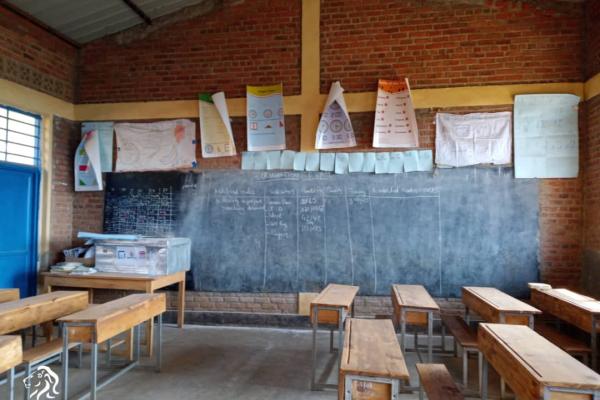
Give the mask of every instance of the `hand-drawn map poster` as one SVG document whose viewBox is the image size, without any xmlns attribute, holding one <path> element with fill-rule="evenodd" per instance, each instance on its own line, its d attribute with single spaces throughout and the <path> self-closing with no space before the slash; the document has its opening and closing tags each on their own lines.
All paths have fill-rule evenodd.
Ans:
<svg viewBox="0 0 600 400">
<path fill-rule="evenodd" d="M 197 164 L 195 153 L 196 144 L 195 131 L 195 123 L 185 119 L 150 123 L 121 123 L 115 124 L 115 129 L 117 141 L 117 151 L 116 172 L 131 171 L 169 170 L 181 168 L 195 168 Z"/>
<path fill-rule="evenodd" d="M 515 178 L 573 178 L 578 176 L 579 162 L 578 123 L 578 104 L 580 100 L 578 96 L 570 94 L 538 94 L 534 95 L 515 95 Z"/>
<path fill-rule="evenodd" d="M 283 91 L 282 84 L 268 86 L 247 86 L 247 129 L 248 151 L 282 150 L 286 148 L 283 101 Z"/>
<path fill-rule="evenodd" d="M 379 80 L 378 85 L 377 99 L 375 117 L 373 143 L 373 147 L 377 148 L 382 147 L 419 147 L 418 130 L 415 113 L 410 93 L 408 78 L 403 81 L 383 80 Z"/>
</svg>

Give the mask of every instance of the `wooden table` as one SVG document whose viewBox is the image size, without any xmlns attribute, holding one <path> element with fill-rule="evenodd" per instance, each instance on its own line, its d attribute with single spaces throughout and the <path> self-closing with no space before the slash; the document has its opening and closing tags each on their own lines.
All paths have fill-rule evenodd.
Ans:
<svg viewBox="0 0 600 400">
<path fill-rule="evenodd" d="M 541 311 L 495 288 L 489 287 L 462 287 L 462 301 L 466 308 L 466 320 L 469 321 L 469 312 L 472 310 L 480 316 L 487 322 L 527 325 L 533 330 L 534 324 L 534 314 L 541 314 Z"/>
<path fill-rule="evenodd" d="M 152 275 L 105 273 L 97 273 L 89 275 L 78 275 L 63 273 L 46 272 L 42 273 L 43 279 L 44 292 L 51 292 L 53 287 L 62 287 L 85 288 L 90 291 L 90 303 L 93 303 L 93 289 L 109 289 L 139 291 L 147 293 L 153 293 L 157 290 L 174 284 L 178 284 L 178 314 L 177 321 L 178 327 L 183 328 L 184 323 L 185 301 L 185 271 L 181 271 L 173 274 L 156 276 Z M 146 341 L 147 354 L 152 355 L 153 341 L 153 334 L 152 321 L 149 320 L 147 328 L 149 340 Z"/>
<path fill-rule="evenodd" d="M 405 336 L 407 323 L 415 325 L 426 325 L 428 333 L 428 362 L 431 363 L 432 359 L 433 314 L 435 312 L 439 313 L 439 306 L 433 299 L 422 285 L 407 285 L 393 284 L 391 291 L 392 302 L 394 309 L 395 320 L 399 322 L 401 330 L 401 347 L 402 351 L 406 350 Z M 418 351 L 418 343 L 417 334 L 415 330 L 415 350 Z"/>
<path fill-rule="evenodd" d="M 14 288 L 10 288 L 8 289 L 0 289 L 0 303 L 2 303 L 10 301 L 18 300 L 20 297 L 19 289 Z"/>
<path fill-rule="evenodd" d="M 14 332 L 47 322 L 51 322 L 63 316 L 85 309 L 88 305 L 88 293 L 84 291 L 58 291 L 56 292 L 39 295 L 0 304 L 0 335 Z"/>
<path fill-rule="evenodd" d="M 591 338 L 592 362 L 592 369 L 597 370 L 598 349 L 597 334 L 600 329 L 600 301 L 593 298 L 576 293 L 566 289 L 551 289 L 545 290 L 531 289 L 531 303 L 545 312 L 569 323 L 590 334 Z"/>
<path fill-rule="evenodd" d="M 10 400 L 14 400 L 14 387 L 15 367 L 22 363 L 22 342 L 20 336 L 0 336 L 0 373 L 8 372 L 7 376 L 8 398 Z"/>
<path fill-rule="evenodd" d="M 68 355 L 69 341 L 91 344 L 90 399 L 95 400 L 97 390 L 103 387 L 139 364 L 140 350 L 140 325 L 158 316 L 156 345 L 156 369 L 160 372 L 162 335 L 162 315 L 166 310 L 166 297 L 164 293 L 157 293 L 153 294 L 134 294 L 92 307 L 87 309 L 58 319 L 62 327 L 63 347 L 63 377 L 62 382 L 63 392 L 63 399 L 68 399 Z M 131 329 L 135 329 L 134 340 L 134 360 L 118 372 L 98 383 L 97 379 L 98 345 L 122 333 L 131 331 Z"/>
<path fill-rule="evenodd" d="M 338 327 L 338 350 L 343 348 L 343 334 L 344 322 L 349 312 L 353 315 L 354 311 L 353 306 L 354 299 L 360 287 L 354 286 L 333 284 L 329 284 L 310 304 L 310 313 L 313 332 L 312 349 L 312 367 L 311 390 L 317 390 L 328 387 L 332 387 L 337 388 L 337 385 L 330 385 L 317 383 L 316 376 L 317 357 L 316 340 L 317 331 L 320 323 Z M 330 350 L 333 351 L 333 330 L 330 331 Z M 341 357 L 338 364 L 338 367 L 341 361 Z"/>
<path fill-rule="evenodd" d="M 355 399 L 359 400 L 378 399 L 397 399 L 401 382 L 409 382 L 409 372 L 402 352 L 397 339 L 392 320 L 380 320 L 348 318 L 346 322 L 345 337 L 341 359 L 338 396 L 340 400 L 348 400 Z"/>
<path fill-rule="evenodd" d="M 513 390 L 518 399 L 591 400 L 600 398 L 600 375 L 526 326 L 483 323 L 479 325 L 478 338 L 479 347 L 484 356 L 482 371 L 482 400 L 487 399 L 487 375 L 489 362 Z"/>
</svg>

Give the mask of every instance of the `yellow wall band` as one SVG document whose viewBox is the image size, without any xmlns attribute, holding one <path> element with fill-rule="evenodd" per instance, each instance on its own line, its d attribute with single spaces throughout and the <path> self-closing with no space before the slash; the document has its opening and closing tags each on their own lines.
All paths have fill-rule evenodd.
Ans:
<svg viewBox="0 0 600 400">
<path fill-rule="evenodd" d="M 596 96 L 600 95 L 600 72 L 586 82 L 585 85 L 585 96 L 586 100 L 588 100 Z"/>
</svg>

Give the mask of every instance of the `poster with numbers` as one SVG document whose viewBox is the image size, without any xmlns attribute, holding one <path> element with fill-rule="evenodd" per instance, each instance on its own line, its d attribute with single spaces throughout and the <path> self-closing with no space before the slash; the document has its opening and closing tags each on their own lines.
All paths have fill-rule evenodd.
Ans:
<svg viewBox="0 0 600 400">
<path fill-rule="evenodd" d="M 377 148 L 386 147 L 419 147 L 417 122 L 410 93 L 410 89 L 408 79 L 402 80 L 379 80 L 378 82 L 373 141 L 373 147 Z"/>
<path fill-rule="evenodd" d="M 247 86 L 247 131 L 248 151 L 257 151 L 280 150 L 286 149 L 283 100 L 283 91 L 282 84 L 267 86 Z"/>
</svg>

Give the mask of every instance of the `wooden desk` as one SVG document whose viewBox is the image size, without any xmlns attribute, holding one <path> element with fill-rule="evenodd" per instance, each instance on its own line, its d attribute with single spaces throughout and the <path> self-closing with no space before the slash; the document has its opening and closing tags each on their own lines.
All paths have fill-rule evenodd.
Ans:
<svg viewBox="0 0 600 400">
<path fill-rule="evenodd" d="M 483 323 L 479 325 L 478 338 L 479 347 L 484 356 L 482 372 L 482 399 L 487 399 L 487 371 L 489 362 L 513 390 L 518 399 L 589 400 L 598 399 L 600 395 L 600 376 L 592 370 L 526 326 Z"/>
<path fill-rule="evenodd" d="M 157 290 L 174 284 L 178 284 L 178 311 L 177 324 L 182 329 L 184 324 L 185 300 L 185 271 L 181 271 L 173 274 L 159 276 L 135 274 L 99 273 L 88 275 L 76 275 L 64 273 L 58 273 L 46 272 L 42 273 L 43 279 L 44 292 L 51 292 L 53 287 L 62 287 L 85 288 L 90 291 L 90 303 L 93 303 L 93 289 L 109 289 L 139 291 L 147 293 L 153 293 Z M 149 321 L 147 328 L 149 340 L 146 341 L 147 354 L 152 355 L 153 341 L 153 334 L 152 321 Z"/>
<path fill-rule="evenodd" d="M 426 325 L 428 332 L 428 362 L 432 362 L 433 312 L 439 313 L 439 306 L 433 299 L 422 285 L 407 285 L 393 284 L 391 291 L 392 302 L 394 309 L 395 320 L 399 322 L 401 330 L 401 350 L 406 351 L 406 324 L 421 325 Z M 418 343 L 417 334 L 415 330 L 415 350 L 418 351 Z"/>
<path fill-rule="evenodd" d="M 591 338 L 592 362 L 592 369 L 597 370 L 598 349 L 597 334 L 600 330 L 600 301 L 593 298 L 576 293 L 566 289 L 551 289 L 545 290 L 531 289 L 531 302 L 543 311 L 569 323 L 590 334 Z"/>
<path fill-rule="evenodd" d="M 154 294 L 134 294 L 112 301 L 98 305 L 58 319 L 58 321 L 62 326 L 63 348 L 63 399 L 68 399 L 68 354 L 69 342 L 91 343 L 90 399 L 96 399 L 96 391 L 111 382 L 138 364 L 140 353 L 140 325 L 158 316 L 156 347 L 156 369 L 160 371 L 162 334 L 162 315 L 166 310 L 166 297 L 164 293 Z M 97 378 L 98 345 L 122 333 L 131 331 L 131 328 L 135 330 L 134 340 L 135 344 L 134 361 L 115 374 L 98 383 Z"/>
<path fill-rule="evenodd" d="M 19 289 L 14 288 L 10 288 L 8 289 L 0 289 L 0 303 L 2 303 L 10 301 L 19 300 L 20 296 Z"/>
<path fill-rule="evenodd" d="M 343 345 L 343 332 L 344 322 L 349 312 L 353 315 L 354 310 L 353 305 L 354 299 L 360 287 L 354 286 L 333 284 L 329 284 L 310 304 L 310 313 L 313 332 L 312 349 L 312 367 L 311 390 L 317 390 L 328 387 L 337 387 L 337 385 L 330 385 L 317 383 L 316 374 L 317 355 L 316 342 L 316 334 L 320 323 L 337 326 L 338 330 L 338 350 L 342 349 Z M 333 351 L 333 329 L 330 330 L 330 351 Z"/>
<path fill-rule="evenodd" d="M 541 314 L 541 311 L 495 288 L 487 287 L 462 287 L 462 301 L 466 308 L 466 320 L 469 321 L 469 311 L 473 311 L 483 318 L 486 322 L 527 325 L 533 329 L 534 325 L 534 314 Z"/>
<path fill-rule="evenodd" d="M 338 396 L 340 400 L 397 399 L 401 382 L 409 382 L 409 372 L 402 352 L 397 339 L 392 320 L 379 320 L 348 318 L 346 322 L 345 337 L 341 359 Z"/>
<path fill-rule="evenodd" d="M 8 398 L 10 400 L 14 400 L 14 376 L 15 378 L 14 368 L 22 363 L 22 342 L 20 336 L 0 336 L 0 373 L 8 372 L 7 376 Z"/>
<path fill-rule="evenodd" d="M 0 304 L 0 335 L 18 331 L 33 326 L 53 321 L 63 316 L 85 309 L 88 305 L 88 293 L 84 291 L 59 291 L 51 293 L 39 295 Z"/>
</svg>

